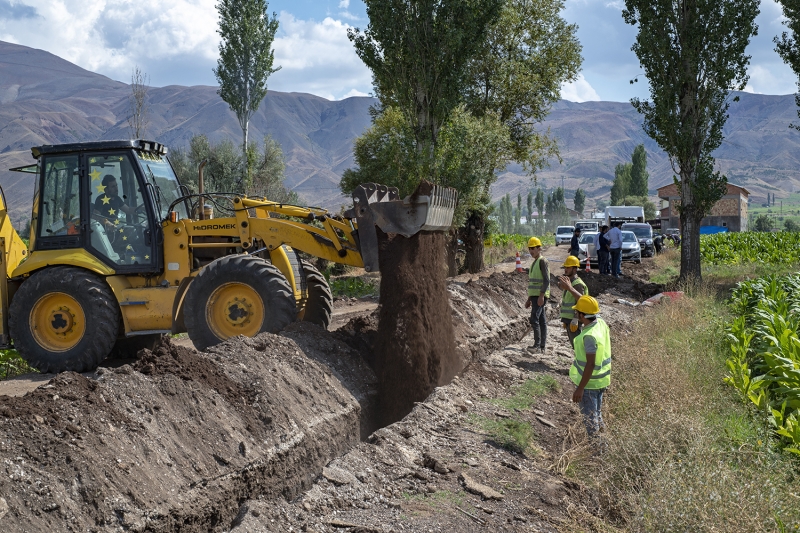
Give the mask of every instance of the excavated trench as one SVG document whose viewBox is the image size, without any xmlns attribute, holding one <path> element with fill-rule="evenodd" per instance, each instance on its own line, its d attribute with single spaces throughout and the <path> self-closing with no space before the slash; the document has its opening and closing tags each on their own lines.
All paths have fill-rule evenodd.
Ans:
<svg viewBox="0 0 800 533">
<path fill-rule="evenodd" d="M 422 242 L 410 243 L 391 260 L 400 269 L 394 274 L 403 282 L 381 287 L 382 300 L 379 312 L 353 319 L 334 333 L 305 323 L 295 323 L 279 335 L 262 334 L 254 338 L 235 338 L 202 353 L 168 343 L 141 355 L 134 364 L 111 369 L 101 368 L 91 377 L 66 372 L 26 396 L 0 398 L 0 527 L 1 531 L 228 531 L 245 501 L 256 498 L 294 498 L 309 488 L 325 466 L 381 426 L 398 420 L 414 405 L 478 357 L 521 338 L 526 331 L 525 274 L 498 274 L 468 282 L 444 281 L 442 270 L 419 276 L 412 271 L 439 259 L 429 250 L 438 244 L 423 234 Z M 413 299 L 414 292 L 429 297 Z"/>
</svg>

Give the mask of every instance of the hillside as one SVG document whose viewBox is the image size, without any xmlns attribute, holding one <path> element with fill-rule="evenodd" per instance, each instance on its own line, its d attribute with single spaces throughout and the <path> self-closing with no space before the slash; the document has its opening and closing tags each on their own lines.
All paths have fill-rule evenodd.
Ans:
<svg viewBox="0 0 800 533">
<path fill-rule="evenodd" d="M 0 181 L 15 220 L 28 215 L 33 188 L 30 176 L 6 172 L 8 168 L 32 162 L 29 151 L 31 146 L 67 142 L 126 138 L 130 135 L 127 120 L 129 86 L 83 69 L 46 52 L 0 41 Z M 287 185 L 299 193 L 307 203 L 337 209 L 345 202 L 336 185 L 343 170 L 353 165 L 352 140 L 371 124 L 368 109 L 374 100 L 363 96 L 333 102 L 311 94 L 269 92 L 250 124 L 250 139 L 259 139 L 269 133 L 282 144 L 287 164 Z M 641 118 L 628 103 L 559 101 L 543 126 L 559 139 L 563 163 L 554 162 L 538 175 L 538 185 L 549 189 L 563 184 L 569 191 L 581 186 L 593 197 L 608 196 L 615 164 L 628 161 L 635 146 L 644 142 L 648 152 L 651 192 L 672 180 L 672 171 L 664 153 L 642 131 Z M 775 192 L 778 198 L 800 190 L 800 165 L 797 159 L 799 134 L 787 126 L 796 119 L 793 95 L 770 96 L 741 93 L 739 102 L 732 103 L 723 146 L 715 153 L 719 168 L 729 176 L 730 181 L 748 188 L 758 200 L 768 192 Z M 149 89 L 150 121 L 147 134 L 173 148 L 186 146 L 193 135 L 206 134 L 213 142 L 226 138 L 238 141 L 241 134 L 235 117 L 212 86 L 169 86 Z M 517 166 L 512 166 L 498 178 L 492 194 L 496 199 L 507 193 L 526 193 L 533 183 Z"/>
</svg>

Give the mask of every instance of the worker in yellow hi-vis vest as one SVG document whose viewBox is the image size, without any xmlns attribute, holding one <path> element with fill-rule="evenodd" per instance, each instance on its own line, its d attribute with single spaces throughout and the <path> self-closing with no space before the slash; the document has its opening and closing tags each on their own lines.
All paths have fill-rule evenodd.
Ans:
<svg viewBox="0 0 800 533">
<path fill-rule="evenodd" d="M 604 426 L 601 411 L 603 394 L 610 383 L 611 365 L 611 348 L 609 327 L 603 319 L 599 317 L 599 304 L 595 298 L 585 295 L 580 297 L 573 309 L 583 328 L 574 341 L 575 358 L 570 369 L 570 379 L 576 386 L 572 399 L 580 405 L 586 429 L 590 438 L 596 437 L 598 433 Z"/>
<path fill-rule="evenodd" d="M 530 320 L 534 335 L 534 344 L 532 348 L 534 352 L 545 353 L 547 331 L 546 302 L 550 295 L 550 289 L 549 270 L 547 261 L 542 255 L 542 242 L 536 237 L 530 237 L 528 244 L 529 253 L 533 259 L 529 272 L 528 298 L 524 307 L 532 309 Z"/>
</svg>

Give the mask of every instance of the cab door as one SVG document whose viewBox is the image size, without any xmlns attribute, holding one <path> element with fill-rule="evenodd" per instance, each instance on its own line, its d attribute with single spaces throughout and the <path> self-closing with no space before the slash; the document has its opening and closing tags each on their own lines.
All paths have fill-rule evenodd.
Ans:
<svg viewBox="0 0 800 533">
<path fill-rule="evenodd" d="M 119 273 L 157 273 L 160 269 L 160 252 L 154 237 L 156 228 L 150 196 L 129 152 L 85 153 L 84 158 L 86 170 L 86 209 L 88 213 L 86 243 L 87 249 L 97 257 L 114 268 Z"/>
</svg>

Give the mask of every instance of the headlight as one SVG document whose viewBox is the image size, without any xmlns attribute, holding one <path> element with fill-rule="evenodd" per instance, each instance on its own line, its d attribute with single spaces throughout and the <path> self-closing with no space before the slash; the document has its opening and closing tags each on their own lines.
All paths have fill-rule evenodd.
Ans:
<svg viewBox="0 0 800 533">
<path fill-rule="evenodd" d="M 647 239 L 646 242 L 647 245 L 651 245 L 653 244 L 653 240 L 651 239 Z"/>
</svg>

